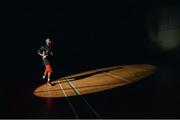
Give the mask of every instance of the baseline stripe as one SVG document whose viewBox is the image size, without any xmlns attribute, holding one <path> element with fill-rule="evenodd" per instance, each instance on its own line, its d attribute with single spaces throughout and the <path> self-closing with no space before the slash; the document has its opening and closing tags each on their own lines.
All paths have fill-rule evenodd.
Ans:
<svg viewBox="0 0 180 120">
<path fill-rule="evenodd" d="M 68 102 L 68 103 L 70 106 L 72 110 L 74 115 L 75 115 L 75 118 L 79 119 L 78 115 L 75 109 L 69 99 L 67 95 L 59 81 L 58 80 L 58 85 L 59 85 L 65 97 Z"/>
<path fill-rule="evenodd" d="M 97 117 L 100 119 L 101 119 L 101 117 L 96 111 L 88 102 L 80 93 L 75 87 L 71 81 L 69 81 L 65 76 L 64 79 L 68 82 L 70 86 L 74 91 L 77 95 L 79 95 L 82 99 L 88 106 L 91 110 L 96 116 Z"/>
</svg>

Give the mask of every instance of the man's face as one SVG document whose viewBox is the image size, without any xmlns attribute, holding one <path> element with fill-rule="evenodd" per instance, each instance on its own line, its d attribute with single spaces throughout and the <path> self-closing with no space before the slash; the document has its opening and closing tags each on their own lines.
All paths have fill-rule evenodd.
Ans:
<svg viewBox="0 0 180 120">
<path fill-rule="evenodd" d="M 46 44 L 49 45 L 52 43 L 50 39 L 48 37 L 46 40 Z"/>
</svg>

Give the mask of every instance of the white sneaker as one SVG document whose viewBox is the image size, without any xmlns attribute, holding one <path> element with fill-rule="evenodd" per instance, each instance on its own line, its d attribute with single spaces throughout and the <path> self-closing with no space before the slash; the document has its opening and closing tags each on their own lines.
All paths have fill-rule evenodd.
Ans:
<svg viewBox="0 0 180 120">
<path fill-rule="evenodd" d="M 47 82 L 48 87 L 49 86 L 52 86 L 50 82 Z"/>
</svg>

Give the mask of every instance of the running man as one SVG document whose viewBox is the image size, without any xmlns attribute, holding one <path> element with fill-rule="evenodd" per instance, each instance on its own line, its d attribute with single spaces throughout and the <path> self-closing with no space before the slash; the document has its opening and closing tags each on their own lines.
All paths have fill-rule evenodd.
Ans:
<svg viewBox="0 0 180 120">
<path fill-rule="evenodd" d="M 52 67 L 49 61 L 50 56 L 53 56 L 53 54 L 51 50 L 51 46 L 52 42 L 50 38 L 46 38 L 45 41 L 46 44 L 41 47 L 37 52 L 42 58 L 45 68 L 44 74 L 42 78 L 43 79 L 45 79 L 47 75 L 47 83 L 50 87 L 51 86 L 51 82 L 50 84 L 51 79 L 51 75 L 53 71 Z"/>
</svg>

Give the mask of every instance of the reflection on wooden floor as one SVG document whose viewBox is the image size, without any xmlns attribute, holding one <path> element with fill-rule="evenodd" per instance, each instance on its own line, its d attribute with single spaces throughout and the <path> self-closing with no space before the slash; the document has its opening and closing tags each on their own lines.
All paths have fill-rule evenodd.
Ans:
<svg viewBox="0 0 180 120">
<path fill-rule="evenodd" d="M 45 84 L 35 89 L 33 94 L 39 97 L 52 97 L 50 98 L 57 97 L 63 97 L 87 94 L 98 92 L 118 87 L 132 83 L 148 76 L 154 73 L 156 69 L 156 66 L 145 64 L 136 64 L 134 65 L 124 65 L 99 69 L 93 70 L 88 71 L 60 78 L 54 81 L 52 81 L 52 86 L 49 86 Z"/>
</svg>

